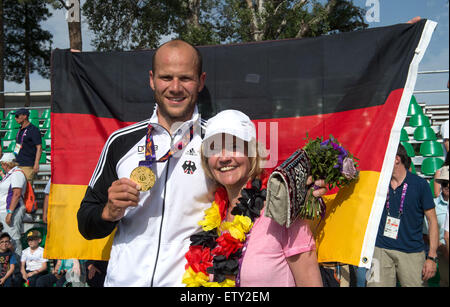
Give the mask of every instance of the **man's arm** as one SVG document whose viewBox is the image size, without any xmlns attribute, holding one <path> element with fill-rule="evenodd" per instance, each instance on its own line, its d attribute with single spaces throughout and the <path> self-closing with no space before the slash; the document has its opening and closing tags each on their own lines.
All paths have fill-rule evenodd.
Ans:
<svg viewBox="0 0 450 307">
<path fill-rule="evenodd" d="M 39 163 L 42 152 L 42 145 L 40 144 L 38 145 L 36 145 L 36 150 L 37 148 L 33 169 L 36 174 L 39 172 Z"/>
<path fill-rule="evenodd" d="M 429 230 L 429 249 L 428 256 L 435 258 L 437 257 L 437 250 L 439 243 L 439 232 L 437 218 L 436 213 L 434 208 L 425 211 L 425 215 L 427 219 Z M 436 271 L 436 263 L 428 258 L 424 265 L 422 273 L 423 273 L 423 280 L 427 280 L 432 277 L 433 277 Z"/>
<path fill-rule="evenodd" d="M 85 196 L 77 213 L 78 228 L 83 237 L 89 240 L 103 238 L 111 234 L 116 226 L 117 222 L 106 221 L 102 219 L 102 213 L 105 206 L 107 200 L 105 200 L 100 196 L 96 193 L 92 187 L 88 187 Z"/>
</svg>

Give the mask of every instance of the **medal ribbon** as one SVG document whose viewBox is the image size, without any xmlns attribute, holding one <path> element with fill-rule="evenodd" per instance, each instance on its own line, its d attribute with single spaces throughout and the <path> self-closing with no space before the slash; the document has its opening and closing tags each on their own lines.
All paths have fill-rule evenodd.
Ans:
<svg viewBox="0 0 450 307">
<path fill-rule="evenodd" d="M 399 218 L 400 218 L 403 212 L 403 210 L 404 202 L 408 185 L 406 182 L 403 185 L 401 199 L 399 211 Z M 390 216 L 389 209 L 390 209 L 389 202 L 389 191 L 388 191 L 386 203 L 386 207 L 388 214 L 388 216 Z"/>
<path fill-rule="evenodd" d="M 154 161 L 159 162 L 164 162 L 168 160 L 172 155 L 181 150 L 193 139 L 194 130 L 192 124 L 190 127 L 182 137 L 180 141 L 176 143 L 176 145 L 171 147 L 171 149 L 164 155 L 160 159 L 156 161 L 156 157 L 154 144 L 152 135 L 153 127 L 150 123 L 147 130 L 146 141 L 145 160 L 139 162 L 139 166 L 151 167 Z"/>
</svg>

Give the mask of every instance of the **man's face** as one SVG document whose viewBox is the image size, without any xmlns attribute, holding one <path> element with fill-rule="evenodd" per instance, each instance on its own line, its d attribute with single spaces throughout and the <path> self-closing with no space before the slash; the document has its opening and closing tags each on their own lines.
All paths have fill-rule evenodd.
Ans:
<svg viewBox="0 0 450 307">
<path fill-rule="evenodd" d="M 1 239 L 0 240 L 0 252 L 4 252 L 8 251 L 8 250 L 10 246 L 10 239 L 5 237 Z"/>
<path fill-rule="evenodd" d="M 442 191 L 443 195 L 447 198 L 449 197 L 449 181 L 443 181 L 441 184 Z"/>
<path fill-rule="evenodd" d="M 18 124 L 21 125 L 23 122 L 27 117 L 26 115 L 22 114 L 18 115 L 15 115 L 15 119 Z"/>
<path fill-rule="evenodd" d="M 160 114 L 167 123 L 171 124 L 188 120 L 191 118 L 198 97 L 198 93 L 203 89 L 205 78 L 205 73 L 198 75 L 196 63 L 196 52 L 188 45 L 180 47 L 164 46 L 160 48 L 156 56 L 155 65 L 150 73 L 150 85 L 154 92 L 156 101 L 159 109 Z"/>
<path fill-rule="evenodd" d="M 38 247 L 41 242 L 41 239 L 36 237 L 32 237 L 27 239 L 29 247 L 33 249 Z"/>
</svg>

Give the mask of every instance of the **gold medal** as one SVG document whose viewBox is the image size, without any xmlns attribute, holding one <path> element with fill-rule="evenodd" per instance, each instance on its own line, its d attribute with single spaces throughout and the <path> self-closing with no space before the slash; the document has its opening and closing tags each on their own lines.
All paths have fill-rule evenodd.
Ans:
<svg viewBox="0 0 450 307">
<path fill-rule="evenodd" d="M 141 186 L 141 191 L 147 191 L 151 189 L 154 186 L 156 179 L 155 175 L 151 169 L 147 167 L 141 166 L 139 166 L 132 171 L 130 175 L 130 179 Z"/>
</svg>

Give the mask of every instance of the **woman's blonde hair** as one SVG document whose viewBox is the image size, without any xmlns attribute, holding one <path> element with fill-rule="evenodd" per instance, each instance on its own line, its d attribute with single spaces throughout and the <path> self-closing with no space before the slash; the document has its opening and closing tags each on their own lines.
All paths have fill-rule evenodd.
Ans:
<svg viewBox="0 0 450 307">
<path fill-rule="evenodd" d="M 0 162 L 6 165 L 7 167 L 11 169 L 14 168 L 14 167 L 20 165 L 16 162 Z"/>
<path fill-rule="evenodd" d="M 248 174 L 248 179 L 252 180 L 259 177 L 263 171 L 263 162 L 267 159 L 267 155 L 264 147 L 256 141 L 246 142 L 245 140 L 244 142 L 246 149 L 247 155 L 246 155 L 249 160 L 250 164 L 250 170 Z M 215 181 L 216 181 L 209 167 L 208 160 L 209 157 L 205 155 L 205 151 L 204 147 L 207 142 L 203 142 L 201 148 L 201 161 L 203 169 L 207 177 Z M 248 153 L 250 149 L 254 149 L 254 155 L 249 157 Z"/>
</svg>

